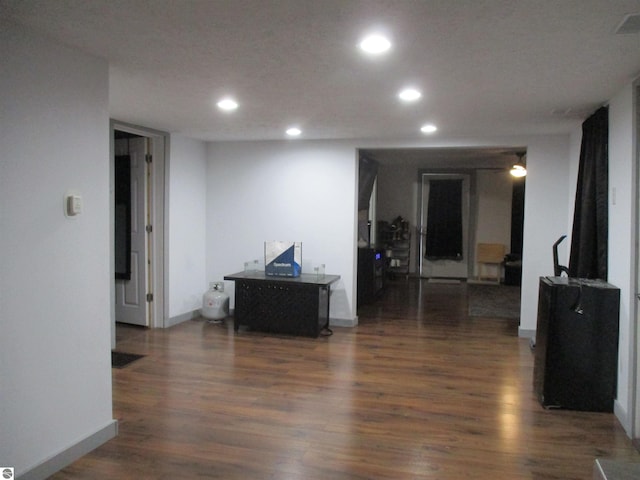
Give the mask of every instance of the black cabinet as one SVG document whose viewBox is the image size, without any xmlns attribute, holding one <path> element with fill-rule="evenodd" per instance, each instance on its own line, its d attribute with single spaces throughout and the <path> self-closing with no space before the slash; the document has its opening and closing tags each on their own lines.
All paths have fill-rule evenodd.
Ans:
<svg viewBox="0 0 640 480">
<path fill-rule="evenodd" d="M 235 286 L 234 328 L 236 332 L 241 325 L 260 331 L 318 337 L 323 329 L 329 327 L 330 285 L 341 278 L 336 275 L 324 275 L 302 274 L 298 277 L 283 277 L 267 276 L 262 272 L 239 273 L 225 276 L 224 280 L 234 280 Z"/>
<path fill-rule="evenodd" d="M 371 302 L 377 298 L 382 293 L 384 286 L 385 264 L 384 251 L 372 248 L 358 248 L 357 303 L 358 306 Z"/>
<path fill-rule="evenodd" d="M 619 318 L 619 289 L 601 280 L 576 279 L 564 277 L 541 277 L 539 285 L 539 293 L 534 370 L 534 390 L 543 407 L 587 411 L 612 412 L 616 395 Z"/>
</svg>

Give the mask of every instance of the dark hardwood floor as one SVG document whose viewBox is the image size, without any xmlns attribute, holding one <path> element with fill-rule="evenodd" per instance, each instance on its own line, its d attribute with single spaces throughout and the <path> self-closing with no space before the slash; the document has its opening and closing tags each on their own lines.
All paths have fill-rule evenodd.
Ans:
<svg viewBox="0 0 640 480">
<path fill-rule="evenodd" d="M 209 478 L 230 479 L 440 479 L 591 479 L 595 457 L 637 461 L 640 457 L 613 414 L 544 410 L 535 399 L 532 387 L 533 359 L 528 340 L 517 338 L 518 320 L 468 317 L 466 285 L 439 285 L 417 280 L 392 282 L 383 299 L 360 310 L 358 328 L 334 328 L 333 336 L 315 339 L 279 336 L 243 331 L 234 335 L 231 321 L 221 325 L 199 320 L 189 321 L 166 330 L 147 330 L 118 326 L 118 350 L 147 355 L 126 368 L 113 370 L 114 417 L 119 420 L 119 436 L 52 477 L 56 479 L 179 479 Z"/>
</svg>

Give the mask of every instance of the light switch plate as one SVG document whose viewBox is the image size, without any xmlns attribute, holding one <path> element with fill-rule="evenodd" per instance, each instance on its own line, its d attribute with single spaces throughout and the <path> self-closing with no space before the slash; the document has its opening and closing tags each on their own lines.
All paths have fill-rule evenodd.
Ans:
<svg viewBox="0 0 640 480">
<path fill-rule="evenodd" d="M 64 213 L 66 217 L 74 217 L 81 214 L 83 210 L 83 200 L 81 195 L 75 192 L 69 192 L 65 193 L 63 205 Z"/>
</svg>

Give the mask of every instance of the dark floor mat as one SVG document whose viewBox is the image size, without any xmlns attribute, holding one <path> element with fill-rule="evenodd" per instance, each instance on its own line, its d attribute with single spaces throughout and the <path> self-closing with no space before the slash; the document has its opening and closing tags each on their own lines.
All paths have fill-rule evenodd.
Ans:
<svg viewBox="0 0 640 480">
<path fill-rule="evenodd" d="M 111 354 L 112 364 L 112 368 L 123 368 L 128 365 L 137 360 L 144 357 L 144 355 L 119 352 L 112 351 Z"/>
</svg>

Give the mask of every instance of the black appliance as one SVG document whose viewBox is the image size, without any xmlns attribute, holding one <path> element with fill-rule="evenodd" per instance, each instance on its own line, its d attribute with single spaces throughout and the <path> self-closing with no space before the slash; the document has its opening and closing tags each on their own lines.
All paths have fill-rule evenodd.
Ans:
<svg viewBox="0 0 640 480">
<path fill-rule="evenodd" d="M 534 371 L 534 391 L 542 405 L 547 408 L 558 408 L 585 411 L 612 412 L 616 395 L 619 321 L 619 289 L 601 280 L 556 277 L 540 277 Z"/>
<path fill-rule="evenodd" d="M 358 248 L 357 297 L 357 305 L 360 306 L 374 301 L 382 292 L 384 287 L 385 265 L 385 260 L 384 251 L 380 249 L 368 248 Z"/>
</svg>

